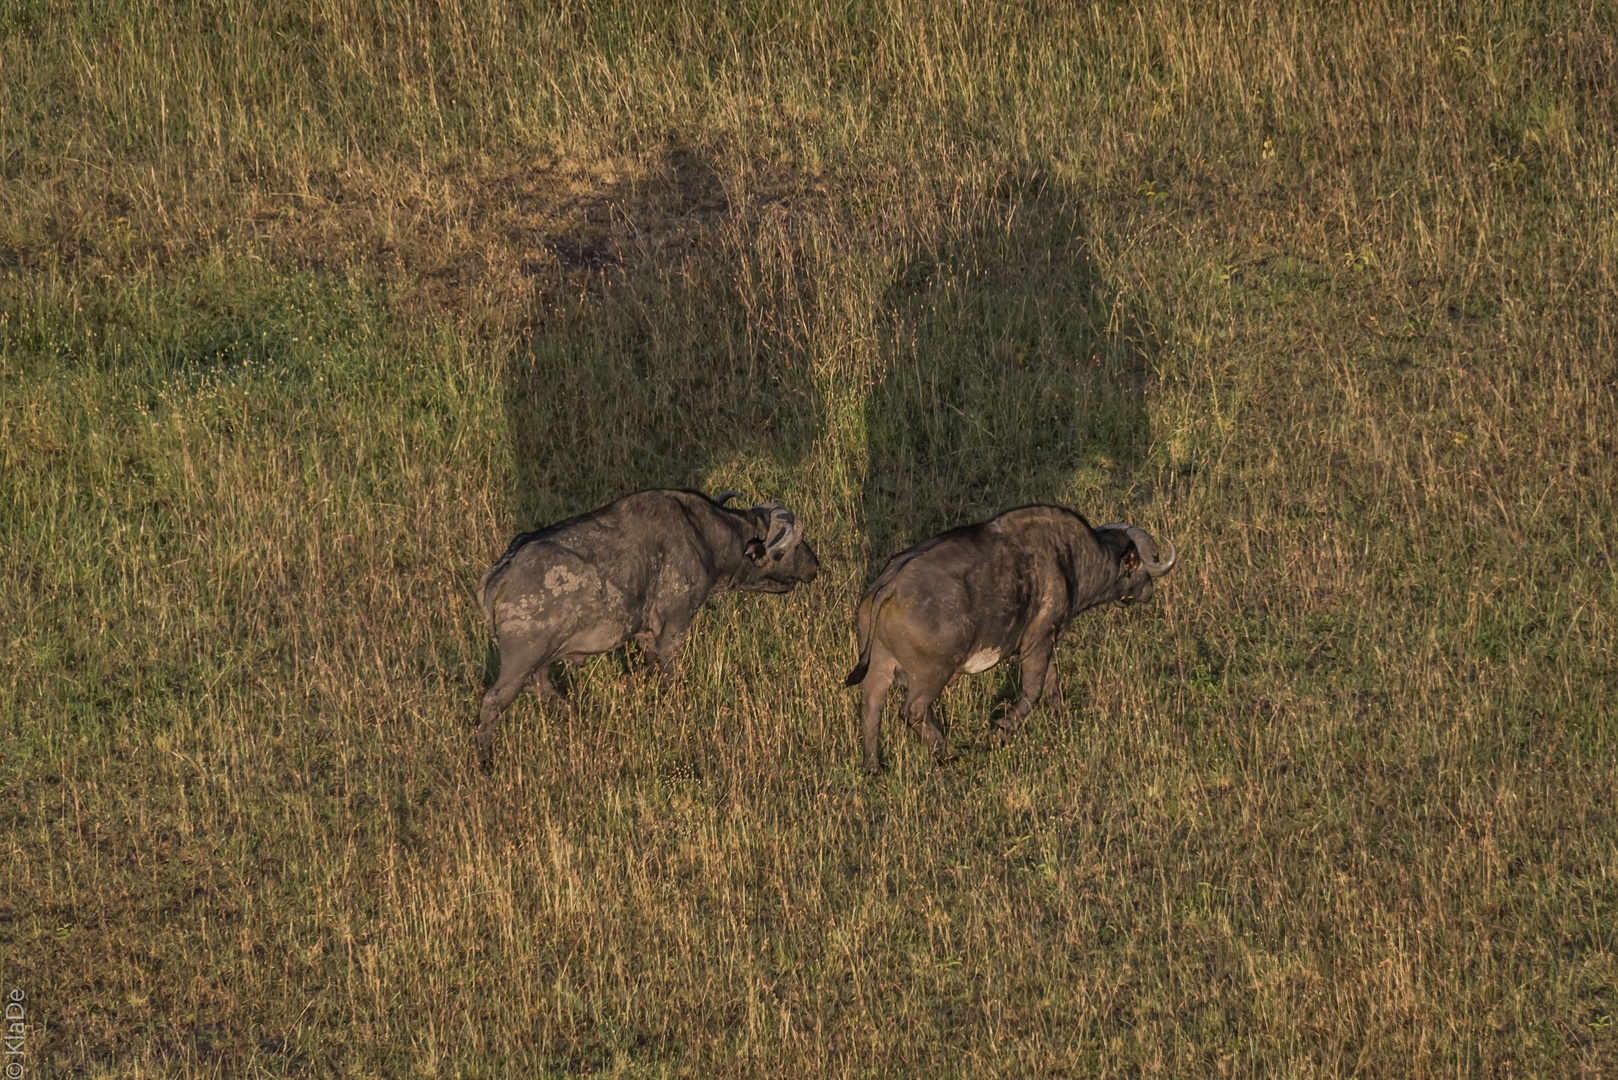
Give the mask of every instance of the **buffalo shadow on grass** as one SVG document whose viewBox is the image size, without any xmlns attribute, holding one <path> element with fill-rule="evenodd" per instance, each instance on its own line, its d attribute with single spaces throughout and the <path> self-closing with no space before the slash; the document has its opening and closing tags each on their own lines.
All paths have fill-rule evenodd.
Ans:
<svg viewBox="0 0 1618 1080">
<path fill-rule="evenodd" d="M 819 439 L 851 437 L 829 429 L 849 389 L 857 397 L 863 445 L 838 447 L 864 456 L 863 478 L 853 480 L 867 579 L 895 552 L 939 531 L 1030 502 L 1063 502 L 1078 508 L 1121 499 L 1151 440 L 1144 397 L 1154 336 L 1097 274 L 1075 198 L 1047 179 L 1014 181 L 971 201 L 955 195 L 917 209 L 905 235 L 884 235 L 877 223 L 854 224 L 825 201 L 734 206 L 711 171 L 687 155 L 671 155 L 663 187 L 641 190 L 639 201 L 588 206 L 575 230 L 548 242 L 555 264 L 534 268 L 545 280 L 530 337 L 512 355 L 504 385 L 516 486 L 509 509 L 519 531 L 592 508 L 633 489 L 726 483 L 754 496 L 777 495 L 809 474 L 797 471 Z"/>
<path fill-rule="evenodd" d="M 530 336 L 512 355 L 503 387 L 517 483 L 510 506 L 516 530 L 531 529 L 599 506 L 627 492 L 648 488 L 698 488 L 723 480 L 743 491 L 743 500 L 780 495 L 779 486 L 815 438 L 816 416 L 810 357 L 788 314 L 813 284 L 787 238 L 730 204 L 712 170 L 685 153 L 671 153 L 658 184 L 643 184 L 633 197 L 586 207 L 576 228 L 546 242 L 556 262 L 532 269 L 545 278 Z"/>
<path fill-rule="evenodd" d="M 883 367 L 865 403 L 868 460 L 862 510 L 867 549 L 866 580 L 872 580 L 890 556 L 938 532 L 1029 503 L 1064 503 L 1089 517 L 1118 505 L 1149 448 L 1150 432 L 1144 397 L 1154 336 L 1120 304 L 1118 289 L 1098 277 L 1075 200 L 1046 180 L 1008 186 L 985 200 L 975 214 L 902 263 L 882 299 Z"/>
</svg>

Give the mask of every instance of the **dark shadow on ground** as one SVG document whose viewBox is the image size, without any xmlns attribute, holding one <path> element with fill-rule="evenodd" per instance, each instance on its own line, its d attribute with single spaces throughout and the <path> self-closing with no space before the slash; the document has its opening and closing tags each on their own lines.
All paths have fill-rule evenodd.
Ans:
<svg viewBox="0 0 1618 1080">
<path fill-rule="evenodd" d="M 812 445 L 818 427 L 811 356 L 797 312 L 815 288 L 812 269 L 793 242 L 792 229 L 731 205 L 713 171 L 689 153 L 670 153 L 659 176 L 623 197 L 582 206 L 573 229 L 546 244 L 555 261 L 532 272 L 548 276 L 530 338 L 514 354 L 504 386 L 517 485 L 511 507 L 516 532 L 599 506 L 629 491 L 651 487 L 738 488 L 746 501 L 781 496 L 780 482 Z"/>
<path fill-rule="evenodd" d="M 1150 442 L 1144 398 L 1150 337 L 1120 313 L 1117 287 L 1097 277 L 1075 197 L 1047 180 L 1016 182 L 971 200 L 957 194 L 900 218 L 903 238 L 813 195 L 821 187 L 793 177 L 749 182 L 782 194 L 736 206 L 711 168 L 688 152 L 671 151 L 659 172 L 630 193 L 580 198 L 568 229 L 546 241 L 550 259 L 530 271 L 545 282 L 530 338 L 513 353 L 504 388 L 517 485 L 510 505 L 513 531 L 533 528 L 646 487 L 736 487 L 748 499 L 779 497 L 811 479 L 800 468 L 819 440 L 860 436 L 828 431 L 834 398 L 849 388 L 828 385 L 828 370 L 859 382 L 866 472 L 850 493 L 859 499 L 854 554 L 869 580 L 891 554 L 940 531 L 1030 502 L 1061 502 L 1092 516 L 1118 508 Z M 875 358 L 832 365 L 827 356 Z"/>
<path fill-rule="evenodd" d="M 1122 499 L 1131 472 L 1144 460 L 1151 435 L 1143 397 L 1148 365 L 1142 340 L 1117 326 L 1116 288 L 1096 277 L 1075 199 L 1048 184 L 1030 183 L 1003 190 L 896 273 L 883 301 L 884 365 L 866 403 L 868 468 L 862 504 L 868 582 L 891 555 L 937 532 L 1031 502 L 1066 503 L 1090 517 Z"/>
</svg>

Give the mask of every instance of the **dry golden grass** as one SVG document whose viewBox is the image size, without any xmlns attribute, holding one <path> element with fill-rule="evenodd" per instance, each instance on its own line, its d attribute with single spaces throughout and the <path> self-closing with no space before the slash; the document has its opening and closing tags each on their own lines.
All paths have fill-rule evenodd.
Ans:
<svg viewBox="0 0 1618 1080">
<path fill-rule="evenodd" d="M 0 984 L 27 992 L 29 1067 L 42 1075 L 1610 1075 L 1618 1071 L 1618 798 L 1615 649 L 1614 71 L 1618 28 L 1607 8 L 1556 3 L 1501 15 L 1490 6 L 900 5 L 527 9 L 498 3 L 79 5 L 23 0 L 0 14 L 0 756 Z M 1070 711 L 1038 710 L 1006 752 L 988 752 L 985 719 L 1013 672 L 974 677 L 944 695 L 958 762 L 941 770 L 894 724 L 888 777 L 859 775 L 848 612 L 883 558 L 921 536 L 1034 499 L 1170 534 L 1185 556 L 1150 606 L 1084 616 L 1059 652 Z M 523 701 L 508 714 L 490 777 L 471 768 L 475 705 L 495 663 L 470 590 L 512 533 L 642 487 L 684 484 L 781 499 L 806 517 L 823 576 L 788 598 L 725 597 L 699 618 L 676 691 L 629 683 L 622 654 L 571 670 L 572 722 Z"/>
</svg>

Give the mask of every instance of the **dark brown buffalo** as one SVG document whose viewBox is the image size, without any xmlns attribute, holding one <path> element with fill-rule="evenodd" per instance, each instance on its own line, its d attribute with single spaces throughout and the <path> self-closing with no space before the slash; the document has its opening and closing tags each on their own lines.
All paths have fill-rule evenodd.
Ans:
<svg viewBox="0 0 1618 1080">
<path fill-rule="evenodd" d="M 1035 505 L 1012 510 L 990 521 L 951 529 L 891 558 L 859 604 L 856 620 L 860 656 L 845 685 L 863 684 L 862 721 L 866 770 L 881 771 L 879 728 L 885 695 L 896 680 L 909 688 L 901 716 L 925 737 L 937 761 L 948 757 L 943 733 L 928 719 L 928 708 L 947 685 L 960 675 L 982 672 L 1014 657 L 1022 664 L 1023 694 L 1009 714 L 998 720 L 993 742 L 999 746 L 1022 722 L 1045 692 L 1060 693 L 1054 655 L 1057 638 L 1081 611 L 1113 601 L 1130 602 L 1150 598 L 1154 581 L 1171 570 L 1177 558 L 1172 543 L 1161 560 L 1154 539 L 1133 525 L 1113 524 L 1092 528 L 1080 514 L 1062 507 Z"/>
<path fill-rule="evenodd" d="M 722 506 L 735 492 L 712 498 L 695 491 L 653 490 L 628 495 L 600 509 L 516 537 L 480 581 L 477 600 L 500 649 L 500 673 L 482 699 L 477 745 L 479 763 L 488 766 L 500 716 L 526 684 L 543 699 L 561 700 L 550 678 L 550 665 L 608 651 L 635 638 L 669 683 L 672 679 L 695 612 L 711 597 L 730 590 L 782 593 L 816 578 L 818 561 L 794 515 L 777 504 L 762 504 L 746 510 Z"/>
</svg>

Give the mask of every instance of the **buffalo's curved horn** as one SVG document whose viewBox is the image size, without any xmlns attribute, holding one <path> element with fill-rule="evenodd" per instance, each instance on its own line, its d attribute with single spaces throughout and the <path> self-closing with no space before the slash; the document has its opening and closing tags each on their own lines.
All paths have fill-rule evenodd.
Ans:
<svg viewBox="0 0 1618 1080">
<path fill-rule="evenodd" d="M 712 497 L 712 501 L 717 505 L 722 506 L 731 499 L 740 497 L 742 493 L 734 490 L 726 490 Z"/>
<path fill-rule="evenodd" d="M 1173 544 L 1165 538 L 1164 544 L 1168 547 L 1166 556 L 1158 558 L 1159 554 L 1155 540 L 1143 530 L 1133 526 L 1127 526 L 1127 533 L 1134 542 L 1142 562 L 1142 566 L 1152 578 L 1161 577 L 1172 569 L 1177 560 L 1177 552 Z"/>
<path fill-rule="evenodd" d="M 1159 559 L 1157 545 L 1154 539 L 1142 529 L 1127 523 L 1115 522 L 1096 527 L 1097 532 L 1105 530 L 1123 530 L 1133 543 L 1143 566 L 1151 577 L 1156 578 L 1168 573 L 1173 567 L 1177 559 L 1177 552 L 1172 543 L 1166 540 L 1167 552 L 1166 558 Z"/>
<path fill-rule="evenodd" d="M 766 509 L 770 511 L 767 530 L 769 536 L 765 548 L 766 554 L 773 554 L 783 553 L 794 545 L 801 536 L 802 527 L 793 514 L 778 504 L 761 504 L 754 509 Z"/>
</svg>

